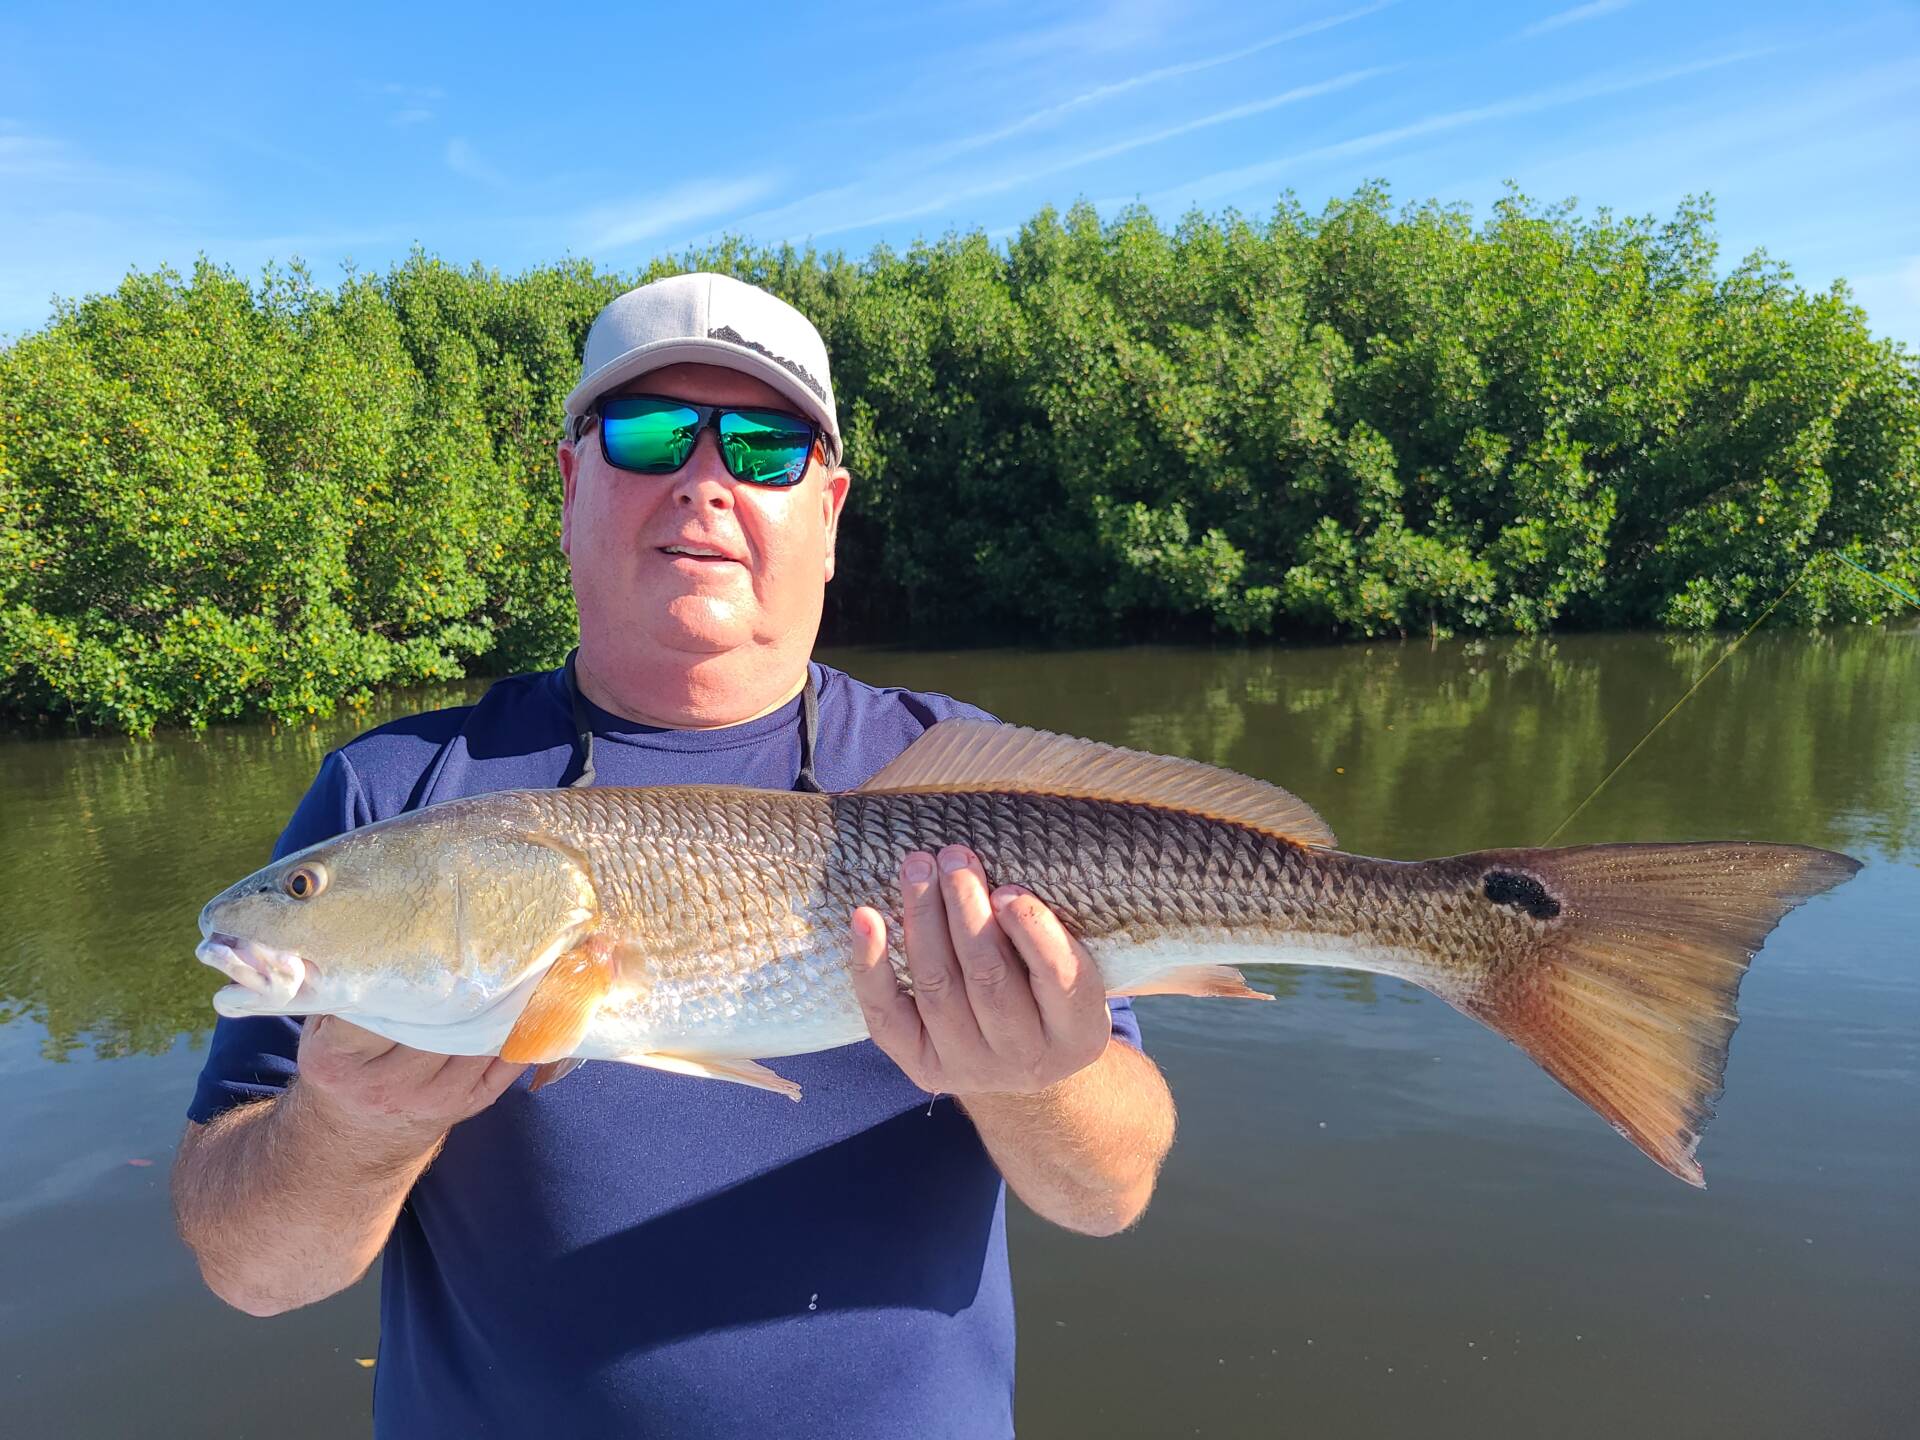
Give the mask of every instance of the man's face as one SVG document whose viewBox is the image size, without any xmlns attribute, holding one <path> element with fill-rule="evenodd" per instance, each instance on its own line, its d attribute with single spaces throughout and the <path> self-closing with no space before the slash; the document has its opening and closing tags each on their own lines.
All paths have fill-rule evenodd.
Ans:
<svg viewBox="0 0 1920 1440">
<path fill-rule="evenodd" d="M 570 560 L 584 647 L 620 667 L 664 649 L 698 657 L 754 646 L 792 645 L 798 636 L 809 649 L 819 626 L 826 582 L 833 575 L 835 530 L 849 483 L 845 469 L 827 469 L 815 455 L 801 484 L 773 489 L 733 479 L 722 463 L 713 429 L 704 431 L 686 465 L 671 475 L 648 476 L 617 470 L 606 462 L 597 424 L 577 444 L 558 447 L 564 486 L 562 548 Z M 616 392 L 667 396 L 696 403 L 769 408 L 795 413 L 794 403 L 765 383 L 730 369 L 683 363 L 649 372 Z M 676 546 L 710 553 L 703 557 L 671 553 Z"/>
</svg>

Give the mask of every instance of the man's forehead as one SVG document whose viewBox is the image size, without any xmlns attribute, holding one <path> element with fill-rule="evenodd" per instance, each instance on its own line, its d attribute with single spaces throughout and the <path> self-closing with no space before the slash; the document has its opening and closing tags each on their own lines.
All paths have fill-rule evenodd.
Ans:
<svg viewBox="0 0 1920 1440">
<path fill-rule="evenodd" d="M 699 403 L 766 407 L 786 411 L 798 411 L 797 407 L 790 398 L 758 378 L 728 368 L 695 363 L 679 363 L 644 372 L 611 393 L 660 395 Z"/>
</svg>

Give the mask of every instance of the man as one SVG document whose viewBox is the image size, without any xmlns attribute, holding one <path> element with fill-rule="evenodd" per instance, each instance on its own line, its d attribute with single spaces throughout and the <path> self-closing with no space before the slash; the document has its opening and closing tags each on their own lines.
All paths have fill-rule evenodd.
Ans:
<svg viewBox="0 0 1920 1440">
<path fill-rule="evenodd" d="M 382 1435 L 981 1436 L 1010 1434 L 1013 1335 L 1002 1178 L 1037 1213 L 1080 1232 L 1112 1233 L 1140 1215 L 1172 1136 L 1172 1104 L 1123 1003 L 1108 1008 L 1091 962 L 1035 897 L 987 878 L 967 850 L 903 856 L 901 886 L 910 995 L 885 963 L 884 921 L 871 909 L 849 916 L 850 972 L 875 1041 L 781 1062 L 806 1101 L 617 1063 L 594 1063 L 536 1094 L 506 1061 L 435 1056 L 389 1043 L 336 1017 L 220 1021 L 173 1174 L 180 1228 L 214 1291 L 245 1311 L 268 1316 L 337 1293 L 385 1253 L 375 1424 Z M 330 754 L 279 843 L 277 856 L 419 805 L 484 791 L 563 784 L 723 783 L 836 790 L 858 786 L 939 719 L 980 713 L 943 696 L 872 688 L 810 661 L 848 485 L 823 342 L 809 322 L 773 296 L 720 275 L 680 275 L 617 297 L 593 324 L 558 457 L 565 492 L 561 544 L 570 561 L 582 637 L 572 665 L 496 683 L 476 705 L 396 721 Z"/>
</svg>

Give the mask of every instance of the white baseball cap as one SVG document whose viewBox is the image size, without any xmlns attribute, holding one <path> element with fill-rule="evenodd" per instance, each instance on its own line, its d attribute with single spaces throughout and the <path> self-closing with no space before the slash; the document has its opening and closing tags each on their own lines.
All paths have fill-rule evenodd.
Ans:
<svg viewBox="0 0 1920 1440">
<path fill-rule="evenodd" d="M 730 368 L 768 383 L 824 429 L 836 463 L 843 449 L 825 347 L 818 330 L 798 310 L 764 290 L 719 273 L 689 273 L 662 279 L 631 290 L 610 301 L 594 320 L 584 345 L 581 380 L 566 397 L 567 434 L 577 439 L 580 421 L 593 401 L 649 371 L 677 363 L 700 363 Z"/>
</svg>

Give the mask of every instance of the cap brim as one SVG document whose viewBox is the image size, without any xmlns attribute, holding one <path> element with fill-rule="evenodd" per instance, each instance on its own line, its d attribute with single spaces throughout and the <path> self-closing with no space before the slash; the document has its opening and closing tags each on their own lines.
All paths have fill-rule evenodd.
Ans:
<svg viewBox="0 0 1920 1440">
<path fill-rule="evenodd" d="M 646 373 L 675 364 L 695 363 L 719 366 L 760 379 L 788 399 L 831 438 L 836 461 L 844 449 L 834 416 L 800 379 L 772 357 L 742 345 L 716 338 L 676 338 L 644 344 L 622 354 L 576 386 L 566 397 L 565 410 L 569 420 L 583 413 L 592 400 L 621 388 Z"/>
</svg>

